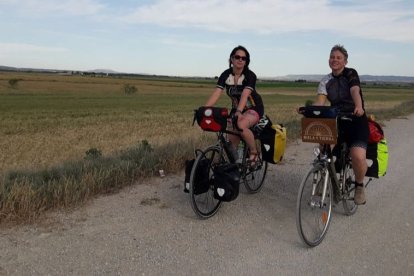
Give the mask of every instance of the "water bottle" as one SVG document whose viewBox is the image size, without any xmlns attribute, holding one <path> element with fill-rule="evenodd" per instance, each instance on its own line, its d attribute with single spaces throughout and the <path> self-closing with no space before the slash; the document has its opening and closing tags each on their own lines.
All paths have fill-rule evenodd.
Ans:
<svg viewBox="0 0 414 276">
<path fill-rule="evenodd" d="M 240 140 L 237 151 L 238 156 L 237 163 L 242 163 L 243 159 L 244 149 L 244 143 L 241 141 Z"/>
</svg>

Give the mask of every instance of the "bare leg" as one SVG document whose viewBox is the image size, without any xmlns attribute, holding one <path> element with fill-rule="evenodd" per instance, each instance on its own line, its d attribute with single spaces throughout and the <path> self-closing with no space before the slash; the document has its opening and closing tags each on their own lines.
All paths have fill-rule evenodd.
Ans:
<svg viewBox="0 0 414 276">
<path fill-rule="evenodd" d="M 228 137 L 228 138 L 232 145 L 234 151 L 237 151 L 238 146 L 240 142 L 240 137 L 238 136 L 229 134 Z"/>
<path fill-rule="evenodd" d="M 367 170 L 366 153 L 366 149 L 359 147 L 352 147 L 350 151 L 350 153 L 352 161 L 352 165 L 355 175 L 355 181 L 362 184 Z"/>
<path fill-rule="evenodd" d="M 258 120 L 256 116 L 255 115 L 248 112 L 247 112 L 238 118 L 238 127 L 244 131 L 241 132 L 241 136 L 246 143 L 250 151 L 250 157 L 248 157 L 252 160 L 255 160 L 257 153 L 256 145 L 255 142 L 254 135 L 250 129 L 249 128 L 256 124 Z"/>
</svg>

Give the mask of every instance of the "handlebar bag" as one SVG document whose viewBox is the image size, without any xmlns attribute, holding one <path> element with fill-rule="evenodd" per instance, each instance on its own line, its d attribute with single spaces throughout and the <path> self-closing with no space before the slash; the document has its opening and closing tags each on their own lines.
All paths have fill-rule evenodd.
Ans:
<svg viewBox="0 0 414 276">
<path fill-rule="evenodd" d="M 198 124 L 203 130 L 208 131 L 215 132 L 224 131 L 227 127 L 228 109 L 221 107 L 207 107 L 203 106 L 198 108 L 195 112 L 195 118 Z"/>
<path fill-rule="evenodd" d="M 334 107 L 328 106 L 307 106 L 305 107 L 301 107 L 300 110 L 304 110 L 303 115 L 308 118 L 336 118 L 339 112 L 339 109 Z"/>
</svg>

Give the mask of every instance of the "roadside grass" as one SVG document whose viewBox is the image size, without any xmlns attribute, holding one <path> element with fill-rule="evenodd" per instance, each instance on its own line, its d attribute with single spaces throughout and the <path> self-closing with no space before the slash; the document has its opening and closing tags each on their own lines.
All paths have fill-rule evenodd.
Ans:
<svg viewBox="0 0 414 276">
<path fill-rule="evenodd" d="M 140 182 L 145 178 L 157 175 L 160 168 L 169 173 L 176 173 L 183 169 L 185 159 L 193 157 L 195 148 L 203 148 L 216 137 L 211 133 L 204 133 L 196 126 L 192 126 L 193 110 L 204 103 L 214 88 L 215 80 L 202 80 L 161 78 L 101 78 L 22 73 L 18 74 L 0 73 L 0 167 L 0 221 L 31 221 L 47 210 L 76 206 L 99 194 L 115 192 L 125 186 Z M 266 112 L 275 123 L 283 123 L 287 128 L 289 142 L 299 138 L 301 116 L 297 115 L 296 108 L 315 97 L 316 84 L 266 83 L 257 85 L 266 105 Z M 414 87 L 399 87 L 389 88 L 363 87 L 368 114 L 373 114 L 381 121 L 414 112 Z M 138 87 L 135 94 L 125 95 L 123 88 L 126 83 Z M 14 77 L 20 79 L 18 87 L 11 89 L 7 82 Z M 228 106 L 228 99 L 224 94 L 217 105 Z"/>
<path fill-rule="evenodd" d="M 68 207 L 81 204 L 97 194 L 113 193 L 124 187 L 144 178 L 156 175 L 160 169 L 168 168 L 172 171 L 177 171 L 182 168 L 186 156 L 192 155 L 192 151 L 188 144 L 196 141 L 184 141 L 180 143 L 168 144 L 153 148 L 145 139 L 140 144 L 122 151 L 113 156 L 85 156 L 84 160 L 67 161 L 60 165 L 46 169 L 33 171 L 29 170 L 10 171 L 3 177 L 0 187 L 0 221 L 30 221 L 37 218 L 44 211 L 57 208 Z"/>
</svg>

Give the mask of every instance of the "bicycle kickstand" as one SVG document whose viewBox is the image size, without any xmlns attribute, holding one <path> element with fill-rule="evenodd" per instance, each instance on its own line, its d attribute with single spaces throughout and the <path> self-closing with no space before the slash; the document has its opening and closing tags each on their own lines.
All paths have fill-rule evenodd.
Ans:
<svg viewBox="0 0 414 276">
<path fill-rule="evenodd" d="M 365 184 L 365 187 L 369 186 L 368 185 L 372 180 L 372 178 L 369 178 L 368 182 Z"/>
</svg>

